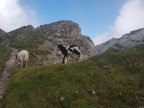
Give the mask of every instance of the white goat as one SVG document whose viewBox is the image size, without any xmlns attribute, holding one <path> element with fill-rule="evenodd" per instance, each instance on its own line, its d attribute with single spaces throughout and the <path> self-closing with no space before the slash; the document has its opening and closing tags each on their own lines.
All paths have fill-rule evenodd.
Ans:
<svg viewBox="0 0 144 108">
<path fill-rule="evenodd" d="M 16 60 L 19 66 L 23 67 L 25 65 L 26 68 L 28 63 L 29 58 L 29 54 L 27 50 L 20 50 L 22 51 L 18 52 L 16 56 Z"/>
</svg>

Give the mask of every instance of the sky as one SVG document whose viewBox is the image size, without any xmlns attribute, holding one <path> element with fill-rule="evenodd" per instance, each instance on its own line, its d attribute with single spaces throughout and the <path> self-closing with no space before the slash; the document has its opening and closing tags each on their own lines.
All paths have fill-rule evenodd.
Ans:
<svg viewBox="0 0 144 108">
<path fill-rule="evenodd" d="M 22 26 L 25 26 L 30 24 L 34 26 L 35 27 L 37 27 L 44 24 L 48 24 L 54 22 L 62 20 L 70 20 L 76 23 L 78 23 L 81 29 L 81 34 L 89 36 L 93 41 L 96 45 L 98 45 L 109 40 L 109 39 L 122 37 L 121 36 L 124 34 L 128 33 L 133 30 L 135 30 L 140 28 L 144 28 L 144 0 L 0 0 L 0 28 L 7 32 L 11 31 Z"/>
</svg>

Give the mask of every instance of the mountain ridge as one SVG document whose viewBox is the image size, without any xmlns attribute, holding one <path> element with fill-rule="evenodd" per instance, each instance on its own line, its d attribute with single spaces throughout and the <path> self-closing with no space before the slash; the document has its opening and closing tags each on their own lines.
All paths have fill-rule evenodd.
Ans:
<svg viewBox="0 0 144 108">
<path fill-rule="evenodd" d="M 52 64 L 61 63 L 63 54 L 57 54 L 57 44 L 64 44 L 65 46 L 75 44 L 80 46 L 83 54 L 83 58 L 85 59 L 93 55 L 95 46 L 91 39 L 87 36 L 81 34 L 81 29 L 79 25 L 79 24 L 76 23 L 68 20 L 62 20 L 60 21 L 55 22 L 48 24 L 40 25 L 39 27 L 35 28 L 31 25 L 24 26 L 16 29 L 12 31 L 7 33 L 2 36 L 3 44 L 7 45 L 14 48 L 19 49 L 17 50 L 25 49 L 29 51 L 34 63 L 30 63 L 32 64 L 39 65 L 48 65 Z M 72 54 L 69 60 L 71 62 L 72 62 L 77 60 L 77 56 L 73 56 Z"/>
<path fill-rule="evenodd" d="M 119 38 L 113 38 L 104 43 L 101 44 L 96 46 L 95 49 L 95 55 L 99 55 L 105 52 L 109 49 L 111 48 L 115 49 L 120 50 L 133 47 L 141 44 L 144 44 L 144 28 L 142 28 L 140 29 L 134 30 L 129 33 L 126 34 Z"/>
</svg>

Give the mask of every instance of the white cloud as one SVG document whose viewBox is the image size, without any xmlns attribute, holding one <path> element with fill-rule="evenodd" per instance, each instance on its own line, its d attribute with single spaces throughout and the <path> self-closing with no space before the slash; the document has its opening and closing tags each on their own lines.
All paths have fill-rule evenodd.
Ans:
<svg viewBox="0 0 144 108">
<path fill-rule="evenodd" d="M 17 28 L 25 25 L 32 24 L 34 26 L 36 26 L 38 24 L 36 19 L 36 15 L 35 11 L 27 7 L 24 7 L 19 4 L 18 0 L 0 0 L 0 28 L 8 32 L 9 31 L 13 30 Z"/>
<path fill-rule="evenodd" d="M 94 40 L 93 38 L 93 43 L 94 41 L 95 45 L 99 45 L 99 44 L 103 43 L 112 38 L 112 34 L 111 36 L 110 33 L 102 33 L 104 34 L 97 36 Z"/>
<path fill-rule="evenodd" d="M 121 37 L 124 34 L 128 33 L 133 30 L 139 29 L 140 28 L 144 28 L 144 0 L 127 0 L 125 4 L 122 7 L 119 12 L 119 17 L 118 15 L 115 21 L 114 20 L 114 25 L 110 29 L 110 33 L 111 34 L 107 33 L 107 36 L 102 35 L 98 36 L 96 36 L 95 40 L 94 38 L 94 42 L 97 46 L 100 43 L 104 42 L 106 40 L 108 40 L 114 37 L 117 38 Z M 101 40 L 105 39 L 104 41 Z M 113 34 L 113 36 L 110 35 Z"/>
<path fill-rule="evenodd" d="M 114 32 L 116 35 L 116 37 L 120 37 L 122 35 L 131 31 L 132 30 L 133 30 L 144 27 L 144 0 L 128 0 L 123 6 L 121 10 L 120 9 L 120 14 L 117 18 L 117 19 L 114 24 Z"/>
</svg>

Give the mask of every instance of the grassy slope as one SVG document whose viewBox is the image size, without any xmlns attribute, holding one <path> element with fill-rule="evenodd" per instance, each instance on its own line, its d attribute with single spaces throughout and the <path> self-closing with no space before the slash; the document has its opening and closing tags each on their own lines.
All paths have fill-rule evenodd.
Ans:
<svg viewBox="0 0 144 108">
<path fill-rule="evenodd" d="M 5 63 L 9 56 L 11 51 L 9 48 L 7 48 L 4 46 L 0 44 L 0 70 L 2 70 L 2 68 L 3 68 Z"/>
<path fill-rule="evenodd" d="M 12 47 L 18 49 L 18 51 L 22 50 L 24 49 L 29 51 L 31 60 L 29 63 L 31 66 L 35 66 L 36 64 L 36 55 L 40 54 L 44 56 L 44 55 L 49 54 L 51 54 L 51 52 L 45 49 L 40 49 L 37 47 L 45 42 L 45 40 L 47 40 L 43 33 L 39 32 L 37 32 L 29 30 L 29 31 L 24 30 L 20 29 L 22 30 L 18 30 L 12 31 L 13 32 L 9 33 L 10 37 L 6 37 L 9 39 L 10 47 Z"/>
<path fill-rule="evenodd" d="M 144 84 L 144 46 L 139 46 L 139 47 L 123 51 L 110 51 L 100 56 L 93 57 L 88 60 L 82 62 L 63 65 L 54 65 L 47 67 L 41 67 L 37 68 L 31 67 L 27 68 L 18 68 L 13 70 L 12 77 L 9 83 L 5 97 L 3 100 L 2 108 L 48 108 L 46 107 L 55 108 L 93 108 L 95 107 L 100 108 L 104 107 L 105 108 L 120 108 L 137 107 L 143 104 L 141 99 L 143 94 Z M 61 97 L 65 97 L 63 101 L 60 100 Z M 96 92 L 93 95 L 92 91 Z"/>
</svg>

